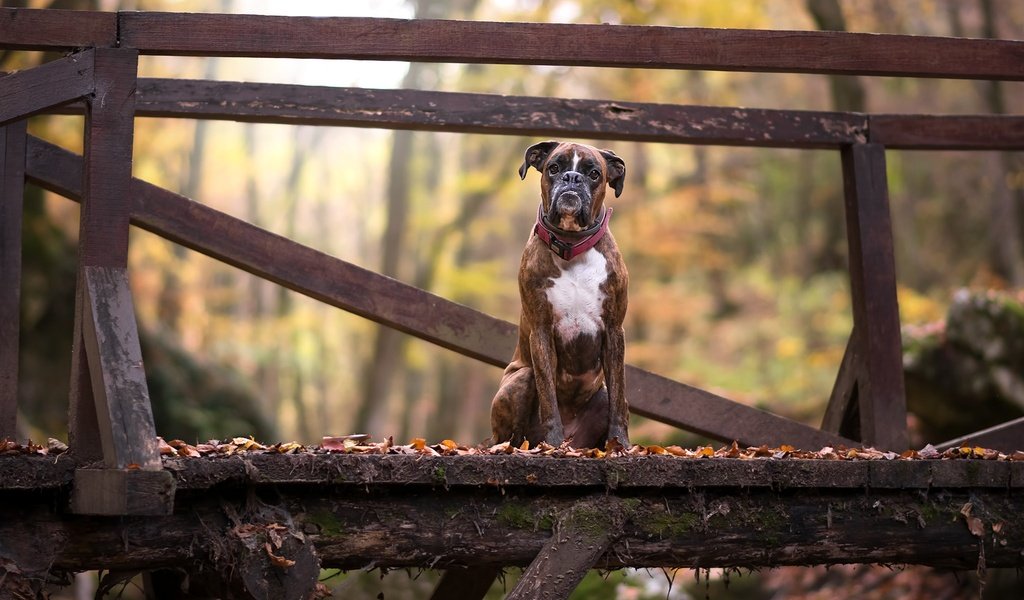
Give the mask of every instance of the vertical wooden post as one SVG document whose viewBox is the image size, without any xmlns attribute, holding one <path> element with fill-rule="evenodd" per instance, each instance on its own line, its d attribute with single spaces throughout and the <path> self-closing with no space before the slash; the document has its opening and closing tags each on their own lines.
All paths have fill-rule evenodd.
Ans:
<svg viewBox="0 0 1024 600">
<path fill-rule="evenodd" d="M 79 262 L 73 350 L 69 434 L 71 446 L 80 460 L 103 458 L 104 469 L 76 469 L 71 501 L 72 511 L 83 514 L 115 515 L 170 514 L 173 508 L 174 482 L 170 473 L 162 470 L 127 274 L 131 179 L 138 50 L 130 49 L 96 48 L 94 65 L 95 95 L 87 99 L 79 249 Z"/>
<path fill-rule="evenodd" d="M 95 95 L 87 97 L 85 117 L 85 159 L 82 177 L 82 209 L 79 230 L 79 263 L 77 292 L 75 298 L 75 333 L 72 355 L 70 442 L 77 455 L 86 461 L 103 458 L 107 467 L 124 468 L 125 456 L 110 455 L 112 447 L 109 439 L 101 440 L 100 423 L 106 429 L 117 410 L 116 404 L 127 402 L 148 402 L 148 392 L 140 397 L 126 397 L 122 394 L 104 398 L 98 408 L 107 414 L 98 420 L 94 389 L 103 389 L 104 374 L 91 372 L 100 366 L 99 356 L 88 359 L 85 333 L 96 331 L 94 320 L 97 306 L 106 305 L 110 298 L 89 298 L 90 293 L 112 293 L 118 286 L 88 286 L 85 273 L 92 267 L 107 269 L 126 269 L 128 264 L 128 227 L 135 110 L 135 92 L 138 51 L 133 49 L 95 48 Z M 147 430 L 135 434 L 156 437 L 151 413 L 147 423 L 135 424 Z M 133 322 L 125 344 L 137 347 L 138 341 Z M 141 391 L 146 392 L 143 378 Z M 103 453 L 104 440 L 108 452 Z"/>
<path fill-rule="evenodd" d="M 26 121 L 22 120 L 0 128 L 0 440 L 7 438 L 15 440 L 18 387 L 22 242 L 21 235 L 25 172 Z"/>
<path fill-rule="evenodd" d="M 843 147 L 841 153 L 843 170 L 845 206 L 855 335 L 850 338 L 859 368 L 856 384 L 856 407 L 859 411 L 861 442 L 883 449 L 901 451 L 908 447 L 900 326 L 897 300 L 892 227 L 889 206 L 884 147 L 878 144 L 857 144 Z"/>
<path fill-rule="evenodd" d="M 83 178 L 79 246 L 79 265 L 75 309 L 70 390 L 69 445 L 81 460 L 100 460 L 103 455 L 89 366 L 85 353 L 83 317 L 86 307 L 84 269 L 90 266 L 117 267 L 126 268 L 127 262 L 129 223 L 129 188 L 131 176 L 136 78 L 138 54 L 137 50 L 96 48 L 94 62 L 95 94 L 86 100 Z"/>
</svg>

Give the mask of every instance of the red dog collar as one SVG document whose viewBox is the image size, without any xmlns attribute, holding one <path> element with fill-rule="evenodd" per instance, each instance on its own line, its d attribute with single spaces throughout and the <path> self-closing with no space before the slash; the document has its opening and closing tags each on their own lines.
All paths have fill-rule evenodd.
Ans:
<svg viewBox="0 0 1024 600">
<path fill-rule="evenodd" d="M 599 223 L 585 230 L 574 232 L 565 231 L 552 226 L 548 223 L 543 214 L 543 204 L 538 206 L 538 215 L 535 230 L 536 235 L 558 256 L 564 260 L 568 261 L 592 248 L 598 243 L 608 230 L 608 225 L 612 212 L 612 207 L 604 207 L 603 212 L 603 218 L 599 218 Z"/>
</svg>

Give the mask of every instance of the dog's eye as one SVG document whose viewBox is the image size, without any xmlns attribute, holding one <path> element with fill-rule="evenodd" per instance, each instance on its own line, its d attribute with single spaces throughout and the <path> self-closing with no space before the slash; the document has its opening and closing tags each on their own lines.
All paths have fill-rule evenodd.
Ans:
<svg viewBox="0 0 1024 600">
<path fill-rule="evenodd" d="M 549 166 L 547 170 L 550 175 L 557 175 L 559 172 L 559 167 L 557 164 L 553 164 Z"/>
<path fill-rule="evenodd" d="M 589 173 L 588 175 L 591 180 L 595 181 L 599 180 L 600 176 L 600 171 L 597 169 L 592 169 Z"/>
</svg>

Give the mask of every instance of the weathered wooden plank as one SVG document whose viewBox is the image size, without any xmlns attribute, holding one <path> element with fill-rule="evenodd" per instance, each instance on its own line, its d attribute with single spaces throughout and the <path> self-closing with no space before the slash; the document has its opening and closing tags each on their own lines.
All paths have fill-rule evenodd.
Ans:
<svg viewBox="0 0 1024 600">
<path fill-rule="evenodd" d="M 998 425 L 976 432 L 936 445 L 937 449 L 944 450 L 950 448 L 965 446 L 990 448 L 1006 452 L 1011 452 L 1024 449 L 1024 417 Z"/>
<path fill-rule="evenodd" d="M 599 515 L 604 523 L 625 517 L 620 541 L 596 561 L 598 567 L 749 567 L 849 563 L 916 564 L 971 570 L 977 568 L 979 545 L 983 545 L 987 567 L 1018 567 L 1024 540 L 1024 495 L 1002 489 L 956 490 L 925 494 L 918 490 L 849 490 L 822 488 L 813 492 L 752 489 L 651 490 L 628 493 L 585 490 L 555 494 L 503 492 L 493 489 L 397 488 L 340 494 L 327 487 L 278 487 L 274 495 L 275 509 L 291 515 L 294 528 L 305 533 L 326 568 L 362 569 L 370 562 L 379 567 L 493 567 L 527 565 L 551 538 L 553 525 L 581 502 L 606 509 Z M 224 543 L 234 526 L 248 522 L 245 488 L 222 489 L 200 494 L 179 495 L 178 508 L 173 515 L 111 519 L 83 519 L 52 510 L 49 502 L 0 502 L 0 538 L 5 540 L 5 558 L 30 561 L 23 568 L 106 569 L 194 568 Z M 987 531 L 982 539 L 972 535 L 960 512 L 969 501 Z M 999 535 L 993 535 L 992 525 L 1001 523 Z"/>
<path fill-rule="evenodd" d="M 139 82 L 137 116 L 178 117 L 312 125 L 371 127 L 472 133 L 507 134 L 540 137 L 572 136 L 599 139 L 776 147 L 830 148 L 865 140 L 866 116 L 850 113 L 774 110 L 564 99 L 408 90 L 387 90 L 191 80 L 143 79 Z"/>
<path fill-rule="evenodd" d="M 92 395 L 93 383 L 84 349 L 84 323 L 86 316 L 84 268 L 90 266 L 127 267 L 129 210 L 134 128 L 134 103 L 138 53 L 133 50 L 97 48 L 94 52 L 94 73 L 96 92 L 87 102 L 83 168 L 77 169 L 82 201 L 79 232 L 79 262 L 73 338 L 69 408 L 69 445 L 81 458 L 96 460 L 103 458 L 96 404 Z"/>
<path fill-rule="evenodd" d="M 119 14 L 121 43 L 147 54 L 331 58 L 410 61 L 689 69 L 1024 80 L 1024 42 L 1015 41 L 810 31 L 778 31 L 611 25 L 520 23 L 364 18 L 332 18 L 137 12 Z"/>
<path fill-rule="evenodd" d="M 159 471 L 132 469 L 77 469 L 74 474 L 74 483 L 71 496 L 71 511 L 76 514 L 113 516 L 128 515 L 168 515 L 172 513 L 175 490 L 175 482 L 172 474 L 166 471 Z"/>
<path fill-rule="evenodd" d="M 173 193 L 136 179 L 132 184 L 132 220 L 139 227 L 311 297 L 500 368 L 506 366 L 515 344 L 516 326 L 387 277 L 372 272 L 278 236 Z M 848 440 L 629 366 L 626 371 L 631 410 L 646 417 L 694 430 L 723 441 L 737 440 L 751 445 L 788 443 L 809 448 L 854 443 Z M 79 197 L 75 175 L 81 168 L 79 159 L 73 154 L 30 136 L 27 172 L 30 179 L 42 186 L 73 199 Z"/>
<path fill-rule="evenodd" d="M 94 47 L 114 47 L 117 43 L 117 18 L 115 13 L 92 11 L 14 8 L 0 8 L 0 48 L 20 50 L 42 50 L 67 49 Z"/>
<path fill-rule="evenodd" d="M 859 460 L 779 458 L 736 459 L 722 458 L 682 458 L 662 455 L 632 456 L 598 459 L 513 455 L 434 456 L 319 453 L 304 452 L 299 454 L 251 453 L 199 458 L 163 457 L 163 466 L 175 476 L 177 491 L 196 494 L 218 487 L 332 486 L 349 490 L 373 488 L 486 488 L 513 491 L 560 494 L 574 488 L 631 492 L 646 490 L 685 490 L 706 488 L 798 490 L 802 493 L 815 493 L 820 488 L 858 490 L 904 489 L 909 490 L 988 488 L 1014 492 L 1024 489 L 1024 461 L 968 459 Z M 0 456 L 0 491 L 56 490 L 69 487 L 77 463 L 64 457 L 30 456 Z"/>
<path fill-rule="evenodd" d="M 161 470 L 160 456 L 135 319 L 134 305 L 125 268 L 85 266 L 83 276 L 85 303 L 83 326 L 84 347 L 91 375 L 93 396 L 97 410 L 105 465 L 111 469 Z"/>
<path fill-rule="evenodd" d="M 850 335 L 824 415 L 821 428 L 822 430 L 845 436 L 852 439 L 860 438 L 860 431 L 859 414 L 857 402 L 857 379 L 862 368 L 862 363 L 856 329 Z"/>
<path fill-rule="evenodd" d="M 924 150 L 1024 150 L 1024 116 L 1014 115 L 920 115 L 874 114 L 869 116 L 869 141 L 893 149 Z"/>
<path fill-rule="evenodd" d="M 646 417 L 689 430 L 723 442 L 737 441 L 744 446 L 791 444 L 798 447 L 816 450 L 826 446 L 859 445 L 854 441 L 831 432 L 823 431 L 759 409 L 741 404 L 701 389 L 657 375 L 628 364 L 625 373 L 627 398 L 631 412 Z"/>
<path fill-rule="evenodd" d="M 24 185 L 25 179 L 26 121 L 19 121 L 0 128 L 0 440 L 6 438 L 15 439 L 17 432 L 16 423 L 18 388 L 22 238 L 21 234 Z"/>
<path fill-rule="evenodd" d="M 48 109 L 80 98 L 94 91 L 93 70 L 94 50 L 86 50 L 26 70 L 13 73 L 0 77 L 0 126 L 44 111 Z"/>
<path fill-rule="evenodd" d="M 824 148 L 867 141 L 882 144 L 891 149 L 962 150 L 1024 150 L 1024 117 L 1013 115 L 913 115 L 799 111 L 641 103 L 406 90 L 382 90 L 274 84 L 140 78 L 136 115 L 149 117 L 194 118 L 289 124 L 387 128 L 550 137 L 567 136 L 612 140 L 775 147 Z M 47 112 L 82 113 L 82 105 L 70 104 Z"/>
<path fill-rule="evenodd" d="M 854 323 L 861 357 L 861 369 L 856 380 L 861 439 L 866 444 L 879 448 L 901 452 L 909 447 L 906 429 L 906 404 L 902 366 L 901 335 L 896 290 L 896 280 L 891 220 L 889 208 L 884 148 L 876 144 L 859 144 L 843 148 L 842 153 L 845 204 Z"/>
</svg>

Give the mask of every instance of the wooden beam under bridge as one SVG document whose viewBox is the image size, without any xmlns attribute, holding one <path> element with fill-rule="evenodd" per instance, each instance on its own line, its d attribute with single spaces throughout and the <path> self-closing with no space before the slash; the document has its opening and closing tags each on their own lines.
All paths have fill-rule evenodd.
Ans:
<svg viewBox="0 0 1024 600">
<path fill-rule="evenodd" d="M 155 517 L 81 518 L 67 514 L 57 499 L 67 493 L 75 466 L 71 461 L 41 456 L 0 456 L 0 557 L 15 561 L 23 571 L 104 569 L 139 570 L 166 568 L 226 570 L 231 553 L 238 557 L 237 535 L 273 536 L 267 528 L 295 534 L 303 543 L 271 552 L 285 560 L 317 560 L 323 568 L 363 569 L 367 566 L 441 568 L 526 566 L 549 543 L 555 524 L 574 518 L 580 531 L 608 538 L 607 550 L 598 554 L 592 567 L 758 567 L 848 563 L 920 564 L 953 569 L 975 570 L 982 555 L 986 567 L 1020 567 L 1024 562 L 1024 461 L 967 459 L 923 460 L 690 459 L 662 455 L 596 459 L 514 455 L 437 456 L 329 454 L 305 451 L 293 455 L 255 452 L 202 458 L 164 458 L 163 464 L 176 480 L 175 514 Z M 262 541 L 254 558 L 267 557 Z"/>
</svg>

